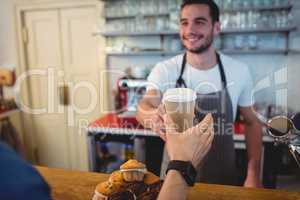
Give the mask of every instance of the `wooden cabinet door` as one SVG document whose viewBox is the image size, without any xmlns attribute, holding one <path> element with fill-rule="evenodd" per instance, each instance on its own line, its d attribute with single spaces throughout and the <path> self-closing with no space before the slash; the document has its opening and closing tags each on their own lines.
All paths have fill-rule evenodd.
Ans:
<svg viewBox="0 0 300 200">
<path fill-rule="evenodd" d="M 96 9 L 93 7 L 82 7 L 80 8 L 74 8 L 64 9 L 60 11 L 61 19 L 62 44 L 64 65 L 65 79 L 70 89 L 70 104 L 68 107 L 68 127 L 70 136 L 72 135 L 70 142 L 71 150 L 72 164 L 83 170 L 88 170 L 88 157 L 86 135 L 86 126 L 93 120 L 100 117 L 100 97 L 104 98 L 100 89 L 101 69 L 99 65 L 99 58 L 97 37 L 93 36 L 93 32 L 95 28 L 97 19 L 96 14 Z"/>
<path fill-rule="evenodd" d="M 106 104 L 106 85 L 101 85 L 101 77 L 101 71 L 103 67 L 99 66 L 99 55 L 98 51 L 99 47 L 98 38 L 92 35 L 97 23 L 97 10 L 95 6 L 80 6 L 80 7 L 56 9 L 48 9 L 37 11 L 26 11 L 24 17 L 28 38 L 26 49 L 29 70 L 40 71 L 43 75 L 31 75 L 29 79 L 29 83 L 31 102 L 30 108 L 38 109 L 43 114 L 32 114 L 37 150 L 38 163 L 45 166 L 88 170 L 88 155 L 86 137 L 86 127 L 92 121 L 100 117 L 102 111 Z M 54 72 L 54 79 L 46 76 Z"/>
<path fill-rule="evenodd" d="M 69 143 L 66 122 L 66 115 L 62 106 L 59 102 L 58 82 L 62 81 L 54 78 L 56 72 L 63 69 L 63 62 L 61 46 L 61 36 L 59 10 L 55 9 L 50 10 L 30 11 L 24 13 L 24 23 L 27 30 L 27 43 L 26 47 L 27 59 L 27 72 L 31 74 L 27 78 L 29 86 L 31 101 L 30 105 L 26 105 L 31 109 L 24 112 L 32 112 L 33 126 L 33 137 L 35 141 L 36 149 L 36 155 L 38 164 L 53 167 L 70 168 Z"/>
</svg>

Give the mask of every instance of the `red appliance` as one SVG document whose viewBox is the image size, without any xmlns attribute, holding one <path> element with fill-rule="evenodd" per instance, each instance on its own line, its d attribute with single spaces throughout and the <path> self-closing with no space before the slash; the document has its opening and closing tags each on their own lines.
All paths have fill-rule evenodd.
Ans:
<svg viewBox="0 0 300 200">
<path fill-rule="evenodd" d="M 143 79 L 133 79 L 121 78 L 123 79 L 119 79 L 117 83 L 118 93 L 116 100 L 116 108 L 118 112 L 130 111 L 131 112 L 136 112 L 138 103 L 145 93 L 147 84 L 147 81 Z"/>
</svg>

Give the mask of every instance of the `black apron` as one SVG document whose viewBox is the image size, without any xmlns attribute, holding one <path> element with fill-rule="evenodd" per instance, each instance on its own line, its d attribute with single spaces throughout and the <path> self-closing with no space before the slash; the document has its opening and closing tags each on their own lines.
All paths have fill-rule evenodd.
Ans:
<svg viewBox="0 0 300 200">
<path fill-rule="evenodd" d="M 227 87 L 227 83 L 223 65 L 219 54 L 216 53 L 218 65 L 222 83 L 222 91 L 205 94 L 201 94 L 197 93 L 195 112 L 194 125 L 199 123 L 204 118 L 207 113 L 213 113 L 215 136 L 210 150 L 206 156 L 197 167 L 197 182 L 209 183 L 213 184 L 236 185 L 237 183 L 235 161 L 235 154 L 233 136 L 233 124 L 234 120 L 232 102 Z M 181 69 L 181 71 L 176 83 L 176 87 L 188 87 L 182 77 L 186 66 L 186 54 L 184 54 Z M 164 177 L 169 158 L 165 148 L 161 170 L 161 177 Z"/>
</svg>

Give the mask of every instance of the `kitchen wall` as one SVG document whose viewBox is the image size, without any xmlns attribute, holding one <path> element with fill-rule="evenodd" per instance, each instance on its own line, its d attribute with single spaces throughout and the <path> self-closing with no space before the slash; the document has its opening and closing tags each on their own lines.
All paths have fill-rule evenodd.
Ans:
<svg viewBox="0 0 300 200">
<path fill-rule="evenodd" d="M 17 64 L 16 47 L 15 40 L 14 23 L 13 19 L 14 15 L 13 9 L 14 9 L 12 0 L 1 0 L 0 3 L 0 28 L 1 26 L 0 33 L 0 64 L 1 68 L 2 66 L 10 68 L 15 68 Z"/>
<path fill-rule="evenodd" d="M 0 3 L 0 57 L 0 68 L 5 68 L 13 70 L 16 68 L 17 64 L 17 54 L 16 43 L 15 34 L 14 13 L 14 0 L 1 0 Z M 3 87 L 4 95 L 5 97 L 10 98 L 14 96 L 13 93 L 13 89 L 10 87 Z"/>
</svg>

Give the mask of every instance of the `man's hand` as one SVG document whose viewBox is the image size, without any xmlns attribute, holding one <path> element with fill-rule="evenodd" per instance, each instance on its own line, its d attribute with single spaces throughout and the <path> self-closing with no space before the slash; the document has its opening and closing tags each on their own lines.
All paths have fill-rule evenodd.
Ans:
<svg viewBox="0 0 300 200">
<path fill-rule="evenodd" d="M 263 188 L 263 186 L 261 182 L 259 177 L 252 175 L 254 176 L 250 175 L 247 175 L 247 177 L 244 183 L 244 187 L 260 188 Z"/>
<path fill-rule="evenodd" d="M 191 161 L 195 168 L 201 161 L 208 152 L 211 146 L 214 137 L 213 124 L 213 119 L 211 114 L 208 114 L 200 123 L 193 127 L 181 133 L 178 133 L 175 128 L 176 126 L 172 120 L 169 115 L 164 115 L 164 121 L 166 129 L 166 146 L 170 159 L 170 160 L 174 160 Z"/>
<path fill-rule="evenodd" d="M 150 117 L 149 122 L 151 123 L 150 126 L 151 130 L 152 130 L 160 136 L 164 141 L 166 140 L 165 131 L 165 126 L 163 117 L 165 114 L 166 113 L 164 107 L 162 103 L 156 110 L 156 112 Z"/>
</svg>

